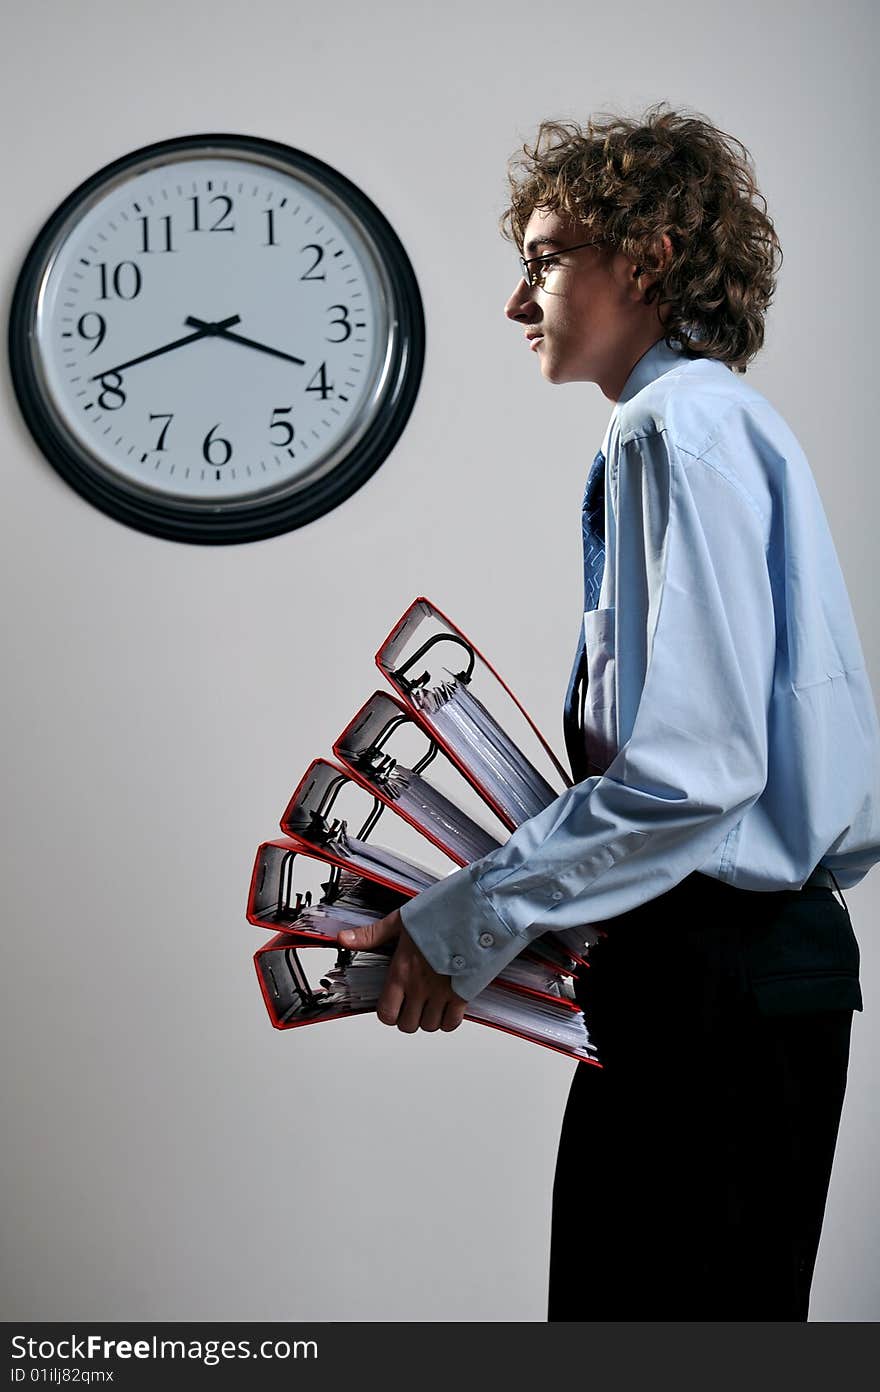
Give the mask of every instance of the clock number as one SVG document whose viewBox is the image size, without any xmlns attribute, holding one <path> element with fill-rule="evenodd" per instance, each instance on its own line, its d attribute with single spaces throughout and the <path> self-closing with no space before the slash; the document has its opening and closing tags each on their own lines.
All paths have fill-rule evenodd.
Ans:
<svg viewBox="0 0 880 1392">
<path fill-rule="evenodd" d="M 232 447 L 230 442 L 223 437 L 211 438 L 214 432 L 219 426 L 219 421 L 204 438 L 202 452 L 206 462 L 215 467 L 219 467 L 228 463 L 232 455 Z M 225 457 L 221 459 L 212 459 L 210 452 L 215 445 L 226 450 Z"/>
<path fill-rule="evenodd" d="M 149 217 L 146 215 L 142 215 L 139 220 L 142 224 L 142 232 L 143 234 L 141 252 L 149 254 L 152 250 L 149 243 Z M 165 245 L 162 250 L 166 252 L 170 252 L 174 250 L 171 244 L 171 215 L 163 215 L 161 220 L 165 225 Z"/>
<path fill-rule="evenodd" d="M 351 334 L 352 330 L 352 326 L 348 317 L 349 311 L 347 307 L 342 305 L 333 305 L 329 309 L 341 311 L 342 318 L 331 320 L 330 327 L 339 326 L 344 328 L 344 332 L 341 338 L 327 338 L 327 341 L 338 343 L 344 342 Z"/>
<path fill-rule="evenodd" d="M 112 277 L 113 291 L 118 298 L 131 301 L 139 295 L 142 285 L 142 278 L 140 270 L 136 263 L 129 261 L 118 263 L 113 272 Z M 106 300 L 111 297 L 108 293 L 107 263 L 99 263 L 98 268 L 100 274 L 101 292 L 97 298 Z M 130 268 L 134 278 L 134 288 L 132 293 L 128 295 L 124 294 L 121 285 L 121 274 L 126 267 Z"/>
<path fill-rule="evenodd" d="M 302 252 L 313 251 L 317 254 L 313 263 L 303 275 L 301 275 L 300 280 L 326 280 L 325 273 L 314 274 L 324 255 L 324 248 L 317 244 L 308 244 L 301 249 Z"/>
<path fill-rule="evenodd" d="M 316 392 L 320 393 L 322 401 L 335 390 L 333 385 L 328 383 L 326 377 L 326 363 L 322 363 L 319 369 L 314 375 L 310 382 L 305 389 L 308 392 Z M 318 378 L 318 385 L 313 385 Z"/>
<path fill-rule="evenodd" d="M 80 317 L 77 326 L 78 331 L 81 337 L 88 341 L 96 340 L 93 347 L 90 351 L 90 355 L 100 347 L 104 339 L 106 331 L 106 323 L 102 315 L 96 312 L 88 312 Z M 97 319 L 99 328 L 97 334 L 89 334 L 85 327 L 86 320 L 92 318 Z"/>
<path fill-rule="evenodd" d="M 273 418 L 270 424 L 270 431 L 277 427 L 284 429 L 289 432 L 287 438 L 283 441 L 273 441 L 280 447 L 288 446 L 293 442 L 295 431 L 292 423 L 288 421 L 278 420 L 273 419 L 279 414 L 287 414 L 292 410 L 292 406 L 286 408 L 274 408 L 273 413 Z"/>
<path fill-rule="evenodd" d="M 233 200 L 226 195 L 219 194 L 212 197 L 211 202 L 222 201 L 226 203 L 226 208 L 212 227 L 206 230 L 211 232 L 218 231 L 224 231 L 235 232 L 235 226 L 224 226 L 220 225 L 232 210 Z M 199 212 L 200 195 L 195 195 L 190 200 L 193 204 L 193 226 L 191 230 L 196 232 L 204 230 L 200 225 Z"/>
<path fill-rule="evenodd" d="M 160 434 L 158 443 L 153 449 L 159 451 L 165 450 L 165 436 L 169 427 L 170 423 L 173 418 L 173 413 L 150 413 L 149 420 L 158 419 L 166 419 L 166 424 Z"/>
<path fill-rule="evenodd" d="M 272 246 L 277 245 L 274 235 L 274 218 L 275 210 L 271 208 L 265 210 L 268 222 L 268 241 L 263 245 Z"/>
<path fill-rule="evenodd" d="M 123 379 L 119 372 L 110 372 L 100 377 L 102 390 L 98 398 L 98 403 L 102 409 L 113 410 L 119 409 L 124 405 L 127 398 L 121 387 Z M 114 404 L 109 400 L 104 400 L 107 396 L 120 398 Z"/>
</svg>

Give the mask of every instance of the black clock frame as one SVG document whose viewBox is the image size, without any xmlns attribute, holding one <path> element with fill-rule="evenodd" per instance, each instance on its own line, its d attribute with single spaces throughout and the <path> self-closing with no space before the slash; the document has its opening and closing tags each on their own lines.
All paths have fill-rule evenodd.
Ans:
<svg viewBox="0 0 880 1392">
<path fill-rule="evenodd" d="M 213 545 L 255 541 L 288 532 L 325 515 L 357 491 L 380 467 L 398 440 L 411 414 L 421 381 L 425 348 L 424 310 L 416 276 L 403 245 L 388 220 L 362 190 L 341 173 L 314 156 L 283 143 L 248 135 L 210 133 L 176 137 L 141 147 L 101 168 L 72 191 L 43 225 L 24 260 L 13 294 L 8 331 L 8 350 L 13 385 L 25 423 L 47 461 L 85 499 L 116 520 L 145 533 L 177 541 Z M 47 255 L 61 224 L 95 189 L 147 159 L 191 153 L 209 155 L 213 146 L 238 155 L 264 157 L 288 167 L 293 174 L 309 174 L 336 195 L 375 241 L 392 288 L 391 318 L 397 321 L 395 348 L 377 415 L 349 453 L 326 474 L 294 492 L 257 502 L 197 503 L 145 494 L 88 466 L 70 447 L 44 402 L 34 362 L 36 299 Z"/>
</svg>

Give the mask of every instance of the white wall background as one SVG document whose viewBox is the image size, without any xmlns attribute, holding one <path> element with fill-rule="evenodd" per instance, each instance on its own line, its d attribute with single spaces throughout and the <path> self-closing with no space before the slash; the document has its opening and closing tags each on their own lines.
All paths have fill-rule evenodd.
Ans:
<svg viewBox="0 0 880 1392">
<path fill-rule="evenodd" d="M 513 249 L 497 235 L 507 158 L 545 115 L 632 114 L 661 99 L 702 112 L 749 147 L 786 255 L 764 349 L 748 377 L 784 414 L 806 450 L 827 508 L 876 689 L 880 691 L 880 639 L 874 607 L 878 478 L 874 433 L 877 10 L 869 3 L 673 0 L 673 4 L 450 0 L 446 4 L 198 0 L 5 2 L 0 102 L 4 137 L 0 268 L 5 320 L 18 268 L 43 221 L 80 181 L 130 149 L 178 134 L 224 130 L 262 135 L 310 151 L 356 181 L 387 215 L 410 252 L 424 296 L 429 341 L 422 389 L 408 428 L 380 472 L 335 512 L 287 536 L 230 549 L 176 545 L 128 530 L 79 500 L 40 456 L 20 416 L 7 370 L 0 379 L 2 469 L 4 852 L 3 1317 L 17 1320 L 544 1319 L 551 1187 L 560 1120 L 574 1064 L 471 1023 L 452 1034 L 406 1036 L 367 1018 L 283 1034 L 268 1025 L 250 959 L 264 937 L 243 920 L 254 847 L 274 831 L 295 782 L 381 680 L 371 660 L 379 640 L 417 592 L 428 594 L 484 647 L 556 747 L 581 586 L 578 523 L 583 480 L 612 408 L 595 385 L 550 387 L 501 309 L 516 279 Z M 849 1088 L 813 1292 L 813 1319 L 869 1321 L 880 1316 L 876 1158 L 880 1116 L 870 1073 L 877 1046 L 880 956 L 875 929 L 878 876 L 847 894 L 863 951 L 865 1012 L 855 1020 Z"/>
</svg>

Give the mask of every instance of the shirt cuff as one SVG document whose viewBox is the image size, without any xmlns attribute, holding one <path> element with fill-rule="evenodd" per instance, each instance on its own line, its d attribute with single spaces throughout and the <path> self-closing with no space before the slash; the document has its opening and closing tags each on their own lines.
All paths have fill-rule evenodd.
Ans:
<svg viewBox="0 0 880 1392">
<path fill-rule="evenodd" d="M 471 866 L 465 866 L 449 875 L 404 904 L 399 910 L 406 931 L 435 971 L 450 976 L 452 989 L 464 1000 L 470 1001 L 492 981 L 510 961 L 528 946 L 528 939 L 512 933 L 497 915 L 488 900 L 473 879 Z"/>
</svg>

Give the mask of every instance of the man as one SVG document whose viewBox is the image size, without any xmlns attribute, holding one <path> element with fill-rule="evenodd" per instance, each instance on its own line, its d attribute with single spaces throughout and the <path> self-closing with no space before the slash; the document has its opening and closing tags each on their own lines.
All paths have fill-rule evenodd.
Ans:
<svg viewBox="0 0 880 1392">
<path fill-rule="evenodd" d="M 762 344 L 778 245 L 742 147 L 704 120 L 657 108 L 638 121 L 543 125 L 516 178 L 504 224 L 522 249 L 521 277 L 506 307 L 552 383 L 595 382 L 615 407 L 588 479 L 584 507 L 584 615 L 565 711 L 574 785 L 491 854 L 441 881 L 378 924 L 346 936 L 346 946 L 367 947 L 399 936 L 378 1014 L 405 1032 L 457 1028 L 470 1001 L 536 934 L 596 922 L 606 931 L 577 990 L 604 1069 L 576 1068 L 562 1131 L 554 1192 L 549 1319 L 805 1319 L 844 1091 L 852 1012 L 861 1008 L 857 947 L 846 908 L 831 887 L 854 886 L 880 857 L 880 728 L 846 589 L 815 483 L 796 438 L 768 401 L 737 378 Z"/>
</svg>

